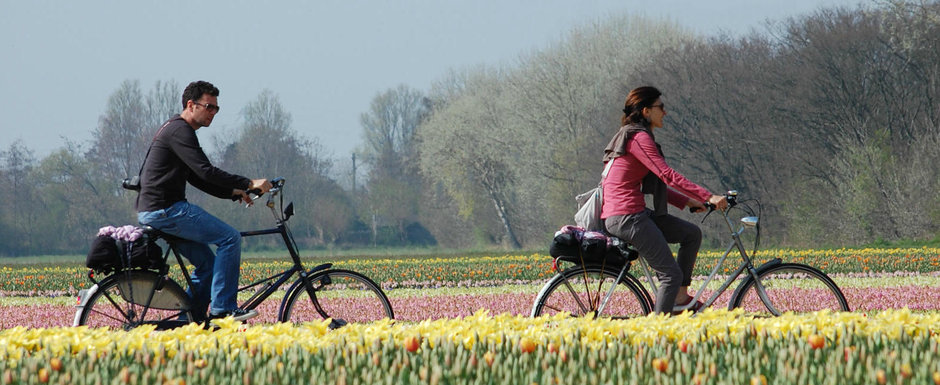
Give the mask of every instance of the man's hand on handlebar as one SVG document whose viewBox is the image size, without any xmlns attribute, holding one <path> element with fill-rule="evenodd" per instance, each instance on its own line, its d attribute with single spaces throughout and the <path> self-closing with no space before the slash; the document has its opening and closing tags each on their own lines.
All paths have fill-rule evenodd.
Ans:
<svg viewBox="0 0 940 385">
<path fill-rule="evenodd" d="M 249 194 L 254 194 L 256 198 L 269 191 L 274 187 L 268 179 L 253 179 L 250 184 L 248 191 L 234 188 L 232 197 L 233 201 L 240 201 L 249 206 L 253 205 L 253 200 Z"/>
<path fill-rule="evenodd" d="M 251 181 L 249 191 L 260 190 L 260 195 L 270 191 L 273 187 L 272 183 L 267 179 L 255 179 Z"/>
<path fill-rule="evenodd" d="M 251 193 L 260 192 L 260 190 L 251 191 L 247 191 L 238 189 L 233 190 L 232 200 L 236 202 L 244 203 L 248 206 L 251 206 L 253 204 L 253 200 L 250 195 Z M 257 199 L 257 193 L 256 196 Z"/>
</svg>

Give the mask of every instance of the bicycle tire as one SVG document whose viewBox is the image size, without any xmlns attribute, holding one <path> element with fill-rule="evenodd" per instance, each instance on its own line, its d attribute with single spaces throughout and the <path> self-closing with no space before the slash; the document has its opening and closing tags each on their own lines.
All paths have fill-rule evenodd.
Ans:
<svg viewBox="0 0 940 385">
<path fill-rule="evenodd" d="M 347 323 L 367 323 L 387 318 L 394 319 L 394 314 L 388 298 L 379 286 L 367 277 L 357 272 L 340 269 L 329 269 L 312 274 L 309 278 L 314 287 L 316 302 L 310 297 L 303 284 L 302 279 L 298 279 L 289 289 L 285 296 L 279 312 L 279 321 L 298 323 L 323 320 L 329 318 L 333 320 L 331 327 L 341 326 Z M 318 311 L 317 304 L 322 312 Z"/>
<path fill-rule="evenodd" d="M 610 289 L 609 283 L 615 282 L 620 271 L 605 267 L 588 265 L 571 267 L 557 274 L 545 284 L 534 301 L 531 316 L 553 315 L 564 312 L 576 317 L 585 316 L 624 319 L 646 316 L 651 312 L 652 300 L 649 294 L 636 280 L 631 274 L 626 272 L 600 315 L 597 311 Z"/>
<path fill-rule="evenodd" d="M 143 270 L 134 270 L 114 273 L 86 292 L 87 300 L 80 302 L 75 321 L 76 326 L 102 327 L 127 330 L 143 325 L 154 325 L 157 330 L 166 330 L 187 324 L 191 318 L 189 296 L 177 283 L 155 272 Z"/>
<path fill-rule="evenodd" d="M 760 298 L 757 292 L 754 277 L 748 276 L 735 291 L 729 304 L 729 309 L 744 308 L 747 313 L 757 316 L 777 316 L 786 312 L 805 313 L 824 310 L 837 311 L 850 311 L 847 300 L 835 282 L 823 272 L 809 265 L 790 263 L 777 263 L 757 268 L 757 274 L 771 302 L 772 307 L 768 307 Z"/>
</svg>

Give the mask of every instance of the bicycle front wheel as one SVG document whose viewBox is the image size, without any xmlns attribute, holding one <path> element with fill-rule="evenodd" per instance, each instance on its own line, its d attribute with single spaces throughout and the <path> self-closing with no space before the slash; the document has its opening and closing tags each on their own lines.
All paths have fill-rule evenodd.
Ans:
<svg viewBox="0 0 940 385">
<path fill-rule="evenodd" d="M 821 271 L 807 265 L 785 263 L 767 267 L 758 270 L 759 283 L 763 287 L 770 304 L 765 304 L 760 297 L 756 282 L 752 277 L 748 277 L 735 292 L 729 305 L 729 309 L 741 307 L 748 313 L 757 316 L 777 316 L 786 312 L 799 313 L 805 313 L 823 310 L 840 311 L 850 311 L 848 303 L 845 297 L 834 281 Z"/>
<path fill-rule="evenodd" d="M 77 312 L 75 326 L 84 325 L 95 328 L 103 327 L 117 329 L 129 330 L 142 325 L 155 325 L 158 330 L 169 329 L 187 324 L 191 318 L 189 307 L 189 297 L 177 283 L 151 271 L 136 270 L 127 272 L 118 272 L 101 281 L 96 287 L 86 292 L 87 298 L 80 298 L 80 308 Z"/>
<path fill-rule="evenodd" d="M 315 294 L 312 298 L 301 278 L 289 290 L 286 296 L 279 316 L 280 321 L 297 323 L 327 319 L 333 319 L 331 326 L 341 326 L 347 323 L 367 323 L 387 318 L 392 320 L 394 316 L 390 302 L 380 287 L 366 276 L 352 271 L 337 269 L 332 269 L 319 272 L 309 277 Z"/>
<path fill-rule="evenodd" d="M 560 313 L 567 313 L 573 316 L 603 317 L 621 319 L 645 316 L 651 312 L 651 300 L 647 292 L 639 286 L 629 273 L 625 273 L 618 285 L 616 281 L 620 271 L 598 266 L 575 266 L 555 275 L 542 289 L 535 301 L 531 315 L 535 317 L 545 315 L 554 315 Z"/>
</svg>

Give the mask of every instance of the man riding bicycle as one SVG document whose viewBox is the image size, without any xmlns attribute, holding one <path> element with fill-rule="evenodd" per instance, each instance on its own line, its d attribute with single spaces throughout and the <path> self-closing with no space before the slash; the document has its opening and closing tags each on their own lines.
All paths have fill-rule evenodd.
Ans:
<svg viewBox="0 0 940 385">
<path fill-rule="evenodd" d="M 136 204 L 139 222 L 185 240 L 179 243 L 180 252 L 194 265 L 190 294 L 194 299 L 192 313 L 195 321 L 202 321 L 208 309 L 210 319 L 232 316 L 237 320 L 243 320 L 256 316 L 258 312 L 238 309 L 236 298 L 239 277 L 241 237 L 239 231 L 186 200 L 186 182 L 211 195 L 225 199 L 236 199 L 248 204 L 252 202 L 246 191 L 258 189 L 263 193 L 273 188 L 268 179 L 251 179 L 226 172 L 213 166 L 200 145 L 195 131 L 202 127 L 208 127 L 219 110 L 218 101 L 219 90 L 209 82 L 197 81 L 186 86 L 182 96 L 183 111 L 163 124 L 155 135 L 142 166 L 140 177 L 140 189 Z M 209 244 L 217 245 L 217 255 L 210 249 Z"/>
</svg>

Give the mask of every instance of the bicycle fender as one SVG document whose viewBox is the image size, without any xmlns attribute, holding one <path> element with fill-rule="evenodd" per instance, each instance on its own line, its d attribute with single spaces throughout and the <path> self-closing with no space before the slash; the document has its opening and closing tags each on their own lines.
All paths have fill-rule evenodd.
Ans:
<svg viewBox="0 0 940 385">
<path fill-rule="evenodd" d="M 293 297 L 296 290 L 303 290 L 303 279 L 299 277 L 290 285 L 280 303 L 278 313 L 278 319 L 283 322 L 287 321 L 282 318 L 287 302 Z M 332 263 L 324 263 L 308 270 L 305 274 L 309 277 L 312 277 L 316 274 L 327 270 L 332 267 Z"/>
<path fill-rule="evenodd" d="M 283 318 L 284 310 L 289 299 L 294 295 L 294 291 L 302 284 L 301 278 L 297 278 L 290 286 L 285 293 L 279 305 L 277 316 L 279 322 L 287 322 Z"/>
<path fill-rule="evenodd" d="M 738 298 L 739 294 L 743 291 L 744 287 L 748 286 L 750 282 L 754 281 L 754 279 L 749 273 L 745 273 L 746 275 L 745 279 L 737 286 L 731 297 L 728 308 L 729 310 L 733 310 L 732 306 L 734 302 L 734 299 Z M 782 260 L 779 258 L 774 258 L 762 264 L 755 269 L 758 275 L 769 269 L 778 265 L 782 264 Z"/>
<path fill-rule="evenodd" d="M 332 267 L 332 263 L 326 263 L 319 265 L 310 269 L 307 271 L 307 275 L 310 276 L 319 271 L 328 269 Z"/>
<path fill-rule="evenodd" d="M 73 321 L 73 327 L 79 326 L 79 322 L 80 316 L 90 297 L 91 297 L 96 293 L 99 285 L 95 284 L 90 287 L 91 288 L 80 290 L 78 296 L 78 302 L 75 307 L 76 307 L 76 312 Z"/>
<path fill-rule="evenodd" d="M 559 271 L 559 273 L 555 274 L 552 278 L 547 281 L 540 290 L 533 304 L 532 309 L 530 312 L 530 317 L 536 317 L 535 313 L 538 306 L 538 299 L 542 298 L 546 291 L 551 287 L 552 287 L 554 282 L 563 279 L 564 271 Z"/>
</svg>

